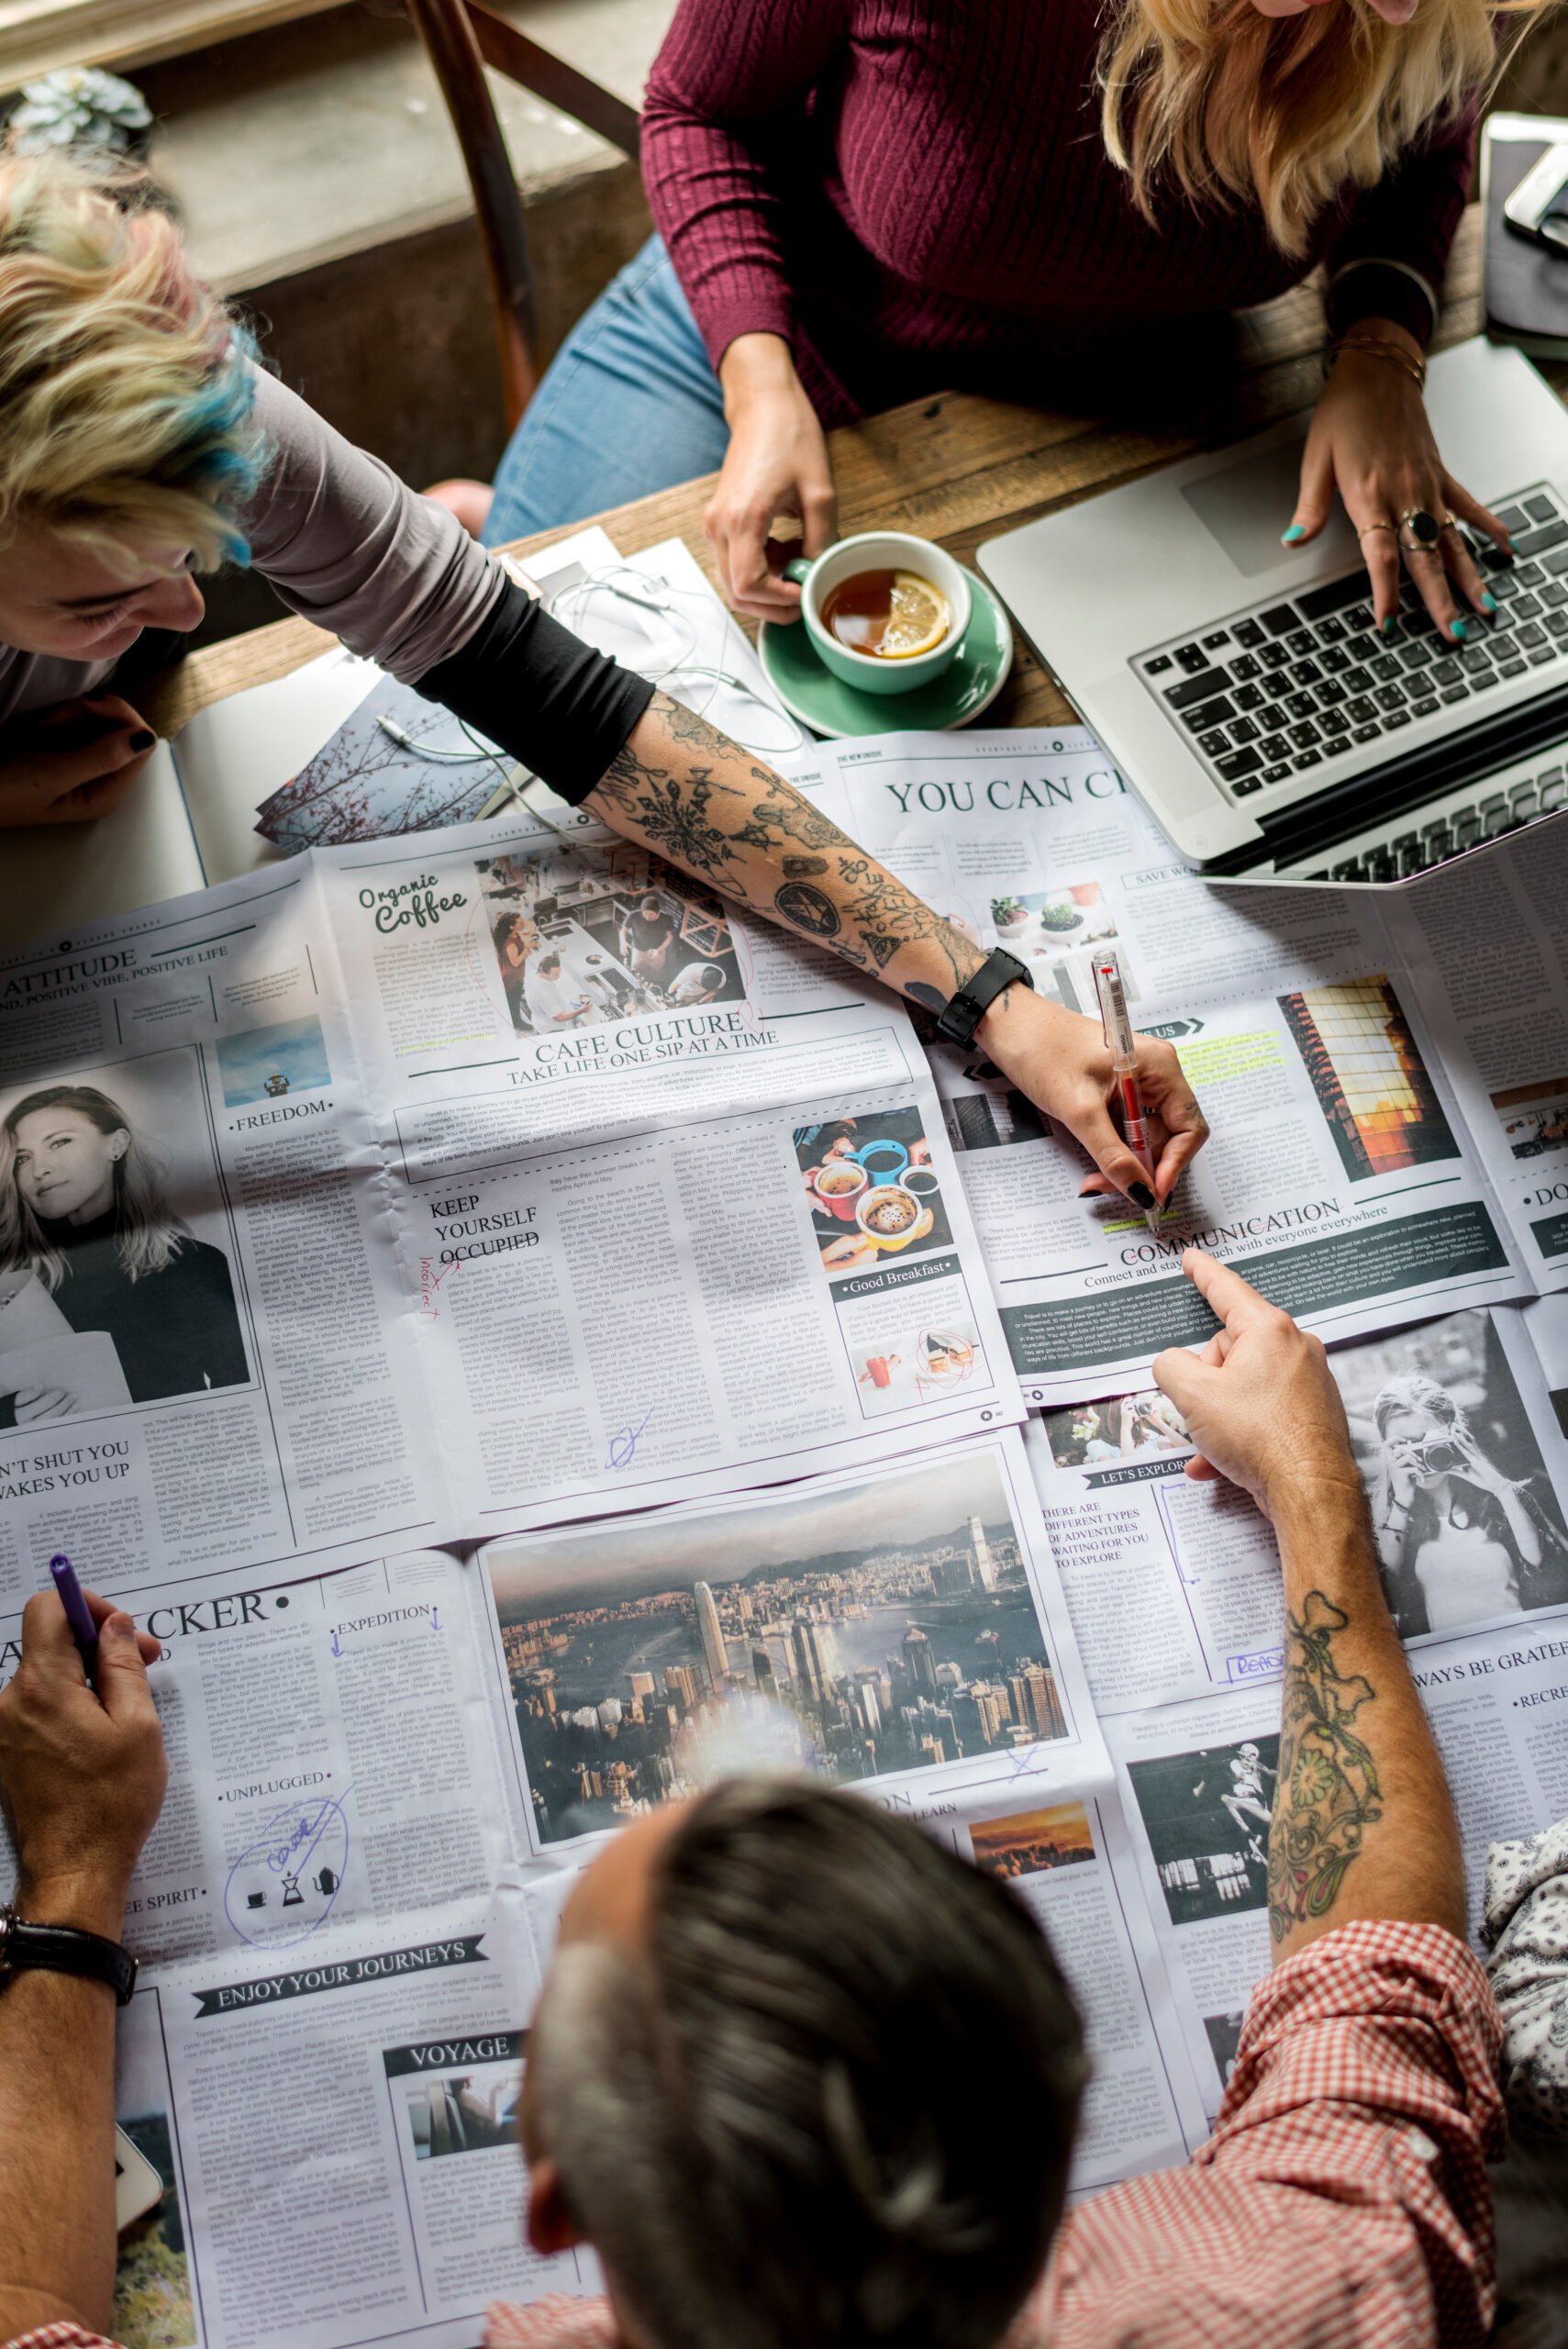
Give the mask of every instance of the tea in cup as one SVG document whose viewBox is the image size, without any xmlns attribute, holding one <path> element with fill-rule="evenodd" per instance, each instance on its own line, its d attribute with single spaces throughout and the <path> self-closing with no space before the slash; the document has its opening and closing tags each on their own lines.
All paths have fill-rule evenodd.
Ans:
<svg viewBox="0 0 1568 2349">
<path fill-rule="evenodd" d="M 933 543 L 900 532 L 870 532 L 839 541 L 812 562 L 798 559 L 785 565 L 784 576 L 802 584 L 801 618 L 823 663 L 845 683 L 873 695 L 897 695 L 930 682 L 948 667 L 957 653 L 971 619 L 972 594 L 969 577 L 952 557 Z"/>
</svg>

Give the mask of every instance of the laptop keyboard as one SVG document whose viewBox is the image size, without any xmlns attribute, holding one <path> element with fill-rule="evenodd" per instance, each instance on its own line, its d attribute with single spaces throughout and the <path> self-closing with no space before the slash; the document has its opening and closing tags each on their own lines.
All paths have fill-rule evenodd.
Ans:
<svg viewBox="0 0 1568 2349">
<path fill-rule="evenodd" d="M 1355 852 L 1300 874 L 1302 878 L 1316 881 L 1388 883 L 1410 878 L 1487 841 L 1568 807 L 1568 763 L 1560 750 L 1554 763 L 1504 787 L 1487 787 L 1454 796 L 1451 801 L 1418 823 L 1407 818 L 1379 841 L 1357 842 Z"/>
<path fill-rule="evenodd" d="M 1440 634 L 1407 578 L 1402 584 L 1398 618 L 1386 638 L 1376 628 L 1364 569 L 1251 610 L 1196 636 L 1135 656 L 1132 666 L 1216 780 L 1237 800 L 1247 800 L 1349 752 L 1396 740 L 1412 723 L 1454 707 L 1460 722 L 1504 684 L 1538 671 L 1543 685 L 1558 683 L 1568 656 L 1568 506 L 1544 485 L 1521 494 L 1496 510 L 1512 536 L 1516 558 L 1511 565 L 1491 544 L 1465 535 L 1499 607 L 1495 618 L 1464 612 L 1471 640 L 1461 645 Z"/>
</svg>

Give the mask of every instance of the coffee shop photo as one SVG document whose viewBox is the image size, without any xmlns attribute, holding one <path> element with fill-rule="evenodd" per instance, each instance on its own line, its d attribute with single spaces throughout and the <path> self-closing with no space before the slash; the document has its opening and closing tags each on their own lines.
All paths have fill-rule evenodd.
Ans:
<svg viewBox="0 0 1568 2349">
<path fill-rule="evenodd" d="M 733 934 L 718 900 L 641 850 L 623 845 L 601 858 L 564 848 L 545 856 L 503 855 L 476 862 L 482 901 L 514 1028 L 521 1034 L 540 1036 L 591 1027 L 620 1017 L 742 1000 L 744 993 Z"/>
<path fill-rule="evenodd" d="M 1563 0 L 0 0 L 0 2349 L 1568 2349 L 1568 4 Z"/>
</svg>

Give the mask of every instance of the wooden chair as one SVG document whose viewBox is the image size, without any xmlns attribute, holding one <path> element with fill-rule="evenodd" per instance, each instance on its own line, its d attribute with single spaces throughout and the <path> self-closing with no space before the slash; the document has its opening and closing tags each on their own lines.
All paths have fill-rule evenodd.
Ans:
<svg viewBox="0 0 1568 2349">
<path fill-rule="evenodd" d="M 496 322 L 508 431 L 516 425 L 536 389 L 540 371 L 535 286 L 523 209 L 504 135 L 483 69 L 485 65 L 517 82 L 546 104 L 583 123 L 634 161 L 639 157 L 639 117 L 637 110 L 550 52 L 476 0 L 406 0 L 407 11 L 424 42 L 460 143 L 475 205 Z"/>
</svg>

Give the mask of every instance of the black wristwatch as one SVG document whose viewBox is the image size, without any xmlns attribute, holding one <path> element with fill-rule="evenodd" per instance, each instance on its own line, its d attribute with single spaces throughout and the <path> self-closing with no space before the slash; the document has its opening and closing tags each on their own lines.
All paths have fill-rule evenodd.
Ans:
<svg viewBox="0 0 1568 2349">
<path fill-rule="evenodd" d="M 1020 982 L 1033 990 L 1034 981 L 1026 964 L 1002 948 L 995 949 L 949 1001 L 936 1021 L 938 1034 L 946 1041 L 966 1048 L 972 1041 L 980 1021 L 998 996 L 1010 985 Z"/>
<path fill-rule="evenodd" d="M 117 2005 L 127 2006 L 135 1991 L 139 1964 L 120 1944 L 81 1928 L 37 1923 L 19 1918 L 11 1903 L 0 1907 L 0 1987 L 15 1970 L 41 1969 L 104 1982 L 114 1990 Z"/>
</svg>

